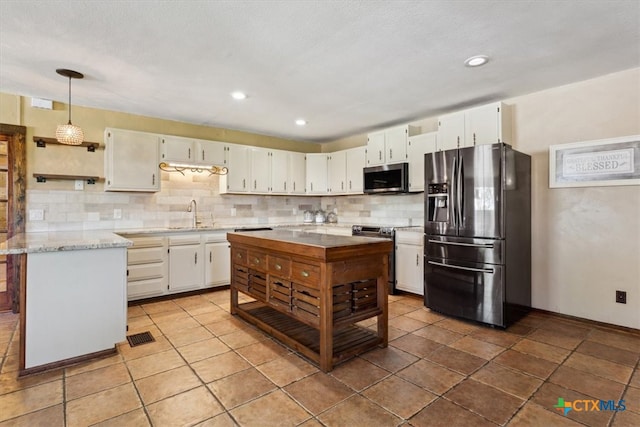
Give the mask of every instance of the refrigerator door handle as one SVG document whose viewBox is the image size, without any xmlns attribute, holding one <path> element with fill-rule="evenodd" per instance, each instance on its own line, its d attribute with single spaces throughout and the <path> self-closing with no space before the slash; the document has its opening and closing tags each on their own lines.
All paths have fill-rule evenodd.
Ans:
<svg viewBox="0 0 640 427">
<path fill-rule="evenodd" d="M 468 243 L 450 242 L 442 241 L 438 240 L 428 239 L 428 242 L 431 243 L 447 245 L 462 246 L 468 247 L 483 248 L 494 248 L 494 244 L 478 244 Z"/>
<path fill-rule="evenodd" d="M 493 274 L 495 270 L 491 269 L 482 269 L 467 267 L 460 266 L 442 263 L 432 261 L 428 261 L 428 265 L 429 264 L 455 269 L 465 270 L 474 272 L 487 273 Z"/>
<path fill-rule="evenodd" d="M 458 223 L 459 207 L 458 202 L 457 177 L 457 164 L 458 156 L 453 157 L 452 175 L 451 184 L 452 182 L 451 194 L 451 198 L 452 202 L 451 204 L 453 212 L 453 224 L 457 230 Z"/>
<path fill-rule="evenodd" d="M 463 208 L 464 210 L 463 201 L 463 160 L 460 156 L 458 168 L 456 176 L 456 199 L 457 197 L 456 203 L 458 212 L 458 216 L 457 221 L 458 227 L 462 227 L 463 219 Z"/>
</svg>

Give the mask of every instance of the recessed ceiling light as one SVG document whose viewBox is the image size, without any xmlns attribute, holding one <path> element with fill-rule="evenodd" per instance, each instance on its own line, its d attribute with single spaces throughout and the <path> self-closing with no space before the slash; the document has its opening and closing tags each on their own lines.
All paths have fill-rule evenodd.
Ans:
<svg viewBox="0 0 640 427">
<path fill-rule="evenodd" d="M 232 92 L 231 95 L 234 99 L 238 100 L 242 100 L 247 98 L 247 96 L 245 93 L 238 91 L 234 91 L 236 92 Z"/>
<path fill-rule="evenodd" d="M 295 124 L 299 126 L 303 126 L 307 124 L 307 121 L 303 119 L 297 119 L 295 122 Z"/>
<path fill-rule="evenodd" d="M 473 56 L 469 58 L 464 61 L 465 66 L 470 67 L 476 67 L 481 66 L 487 63 L 489 59 L 487 56 L 483 55 L 476 55 L 478 56 Z"/>
</svg>

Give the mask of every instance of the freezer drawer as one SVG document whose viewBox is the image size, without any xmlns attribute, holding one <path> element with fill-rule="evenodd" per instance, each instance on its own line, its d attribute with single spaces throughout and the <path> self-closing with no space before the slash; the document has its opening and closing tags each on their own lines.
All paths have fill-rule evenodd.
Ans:
<svg viewBox="0 0 640 427">
<path fill-rule="evenodd" d="M 425 305 L 432 310 L 445 314 L 498 326 L 506 328 L 504 312 L 504 266 L 454 261 L 427 257 L 425 261 Z"/>
<path fill-rule="evenodd" d="M 473 238 L 467 238 L 443 236 L 425 235 L 425 257 L 438 258 L 463 261 L 481 264 L 504 264 L 504 255 L 503 251 L 504 245 L 504 240 Z"/>
</svg>

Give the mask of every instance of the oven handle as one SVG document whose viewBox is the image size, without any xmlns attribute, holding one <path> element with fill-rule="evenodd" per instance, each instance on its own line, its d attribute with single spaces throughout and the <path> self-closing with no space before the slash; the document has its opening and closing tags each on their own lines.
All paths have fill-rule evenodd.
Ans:
<svg viewBox="0 0 640 427">
<path fill-rule="evenodd" d="M 442 244 L 445 245 L 464 246 L 468 247 L 487 248 L 494 248 L 494 244 L 478 244 L 468 243 L 450 242 L 442 241 L 438 240 L 428 239 L 428 243 Z"/>
<path fill-rule="evenodd" d="M 482 269 L 459 266 L 441 263 L 432 261 L 428 261 L 428 264 L 430 264 L 449 268 L 465 270 L 475 272 L 487 273 L 491 274 L 495 273 L 493 269 Z"/>
</svg>

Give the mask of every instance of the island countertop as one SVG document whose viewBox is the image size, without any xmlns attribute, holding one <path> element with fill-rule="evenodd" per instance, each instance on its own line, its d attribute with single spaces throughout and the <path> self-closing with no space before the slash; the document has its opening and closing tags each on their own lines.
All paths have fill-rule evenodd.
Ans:
<svg viewBox="0 0 640 427">
<path fill-rule="evenodd" d="M 300 245 L 304 245 L 304 252 L 297 255 L 320 260 L 329 261 L 337 257 L 343 258 L 346 251 L 361 254 L 365 254 L 372 246 L 376 246 L 375 251 L 379 251 L 378 246 L 383 245 L 388 246 L 388 251 L 392 250 L 392 242 L 388 239 L 357 236 L 346 236 L 322 234 L 281 229 L 260 231 L 242 232 L 233 232 L 227 233 L 227 240 L 232 243 L 249 244 L 254 244 L 258 241 L 268 245 L 273 250 L 286 252 L 300 250 Z"/>
<path fill-rule="evenodd" d="M 128 247 L 132 245 L 131 241 L 116 234 L 110 231 L 92 230 L 87 230 L 83 231 L 30 232 L 18 234 L 4 242 L 0 243 L 0 255 L 20 254 L 95 249 L 115 248 L 122 247 Z"/>
</svg>

